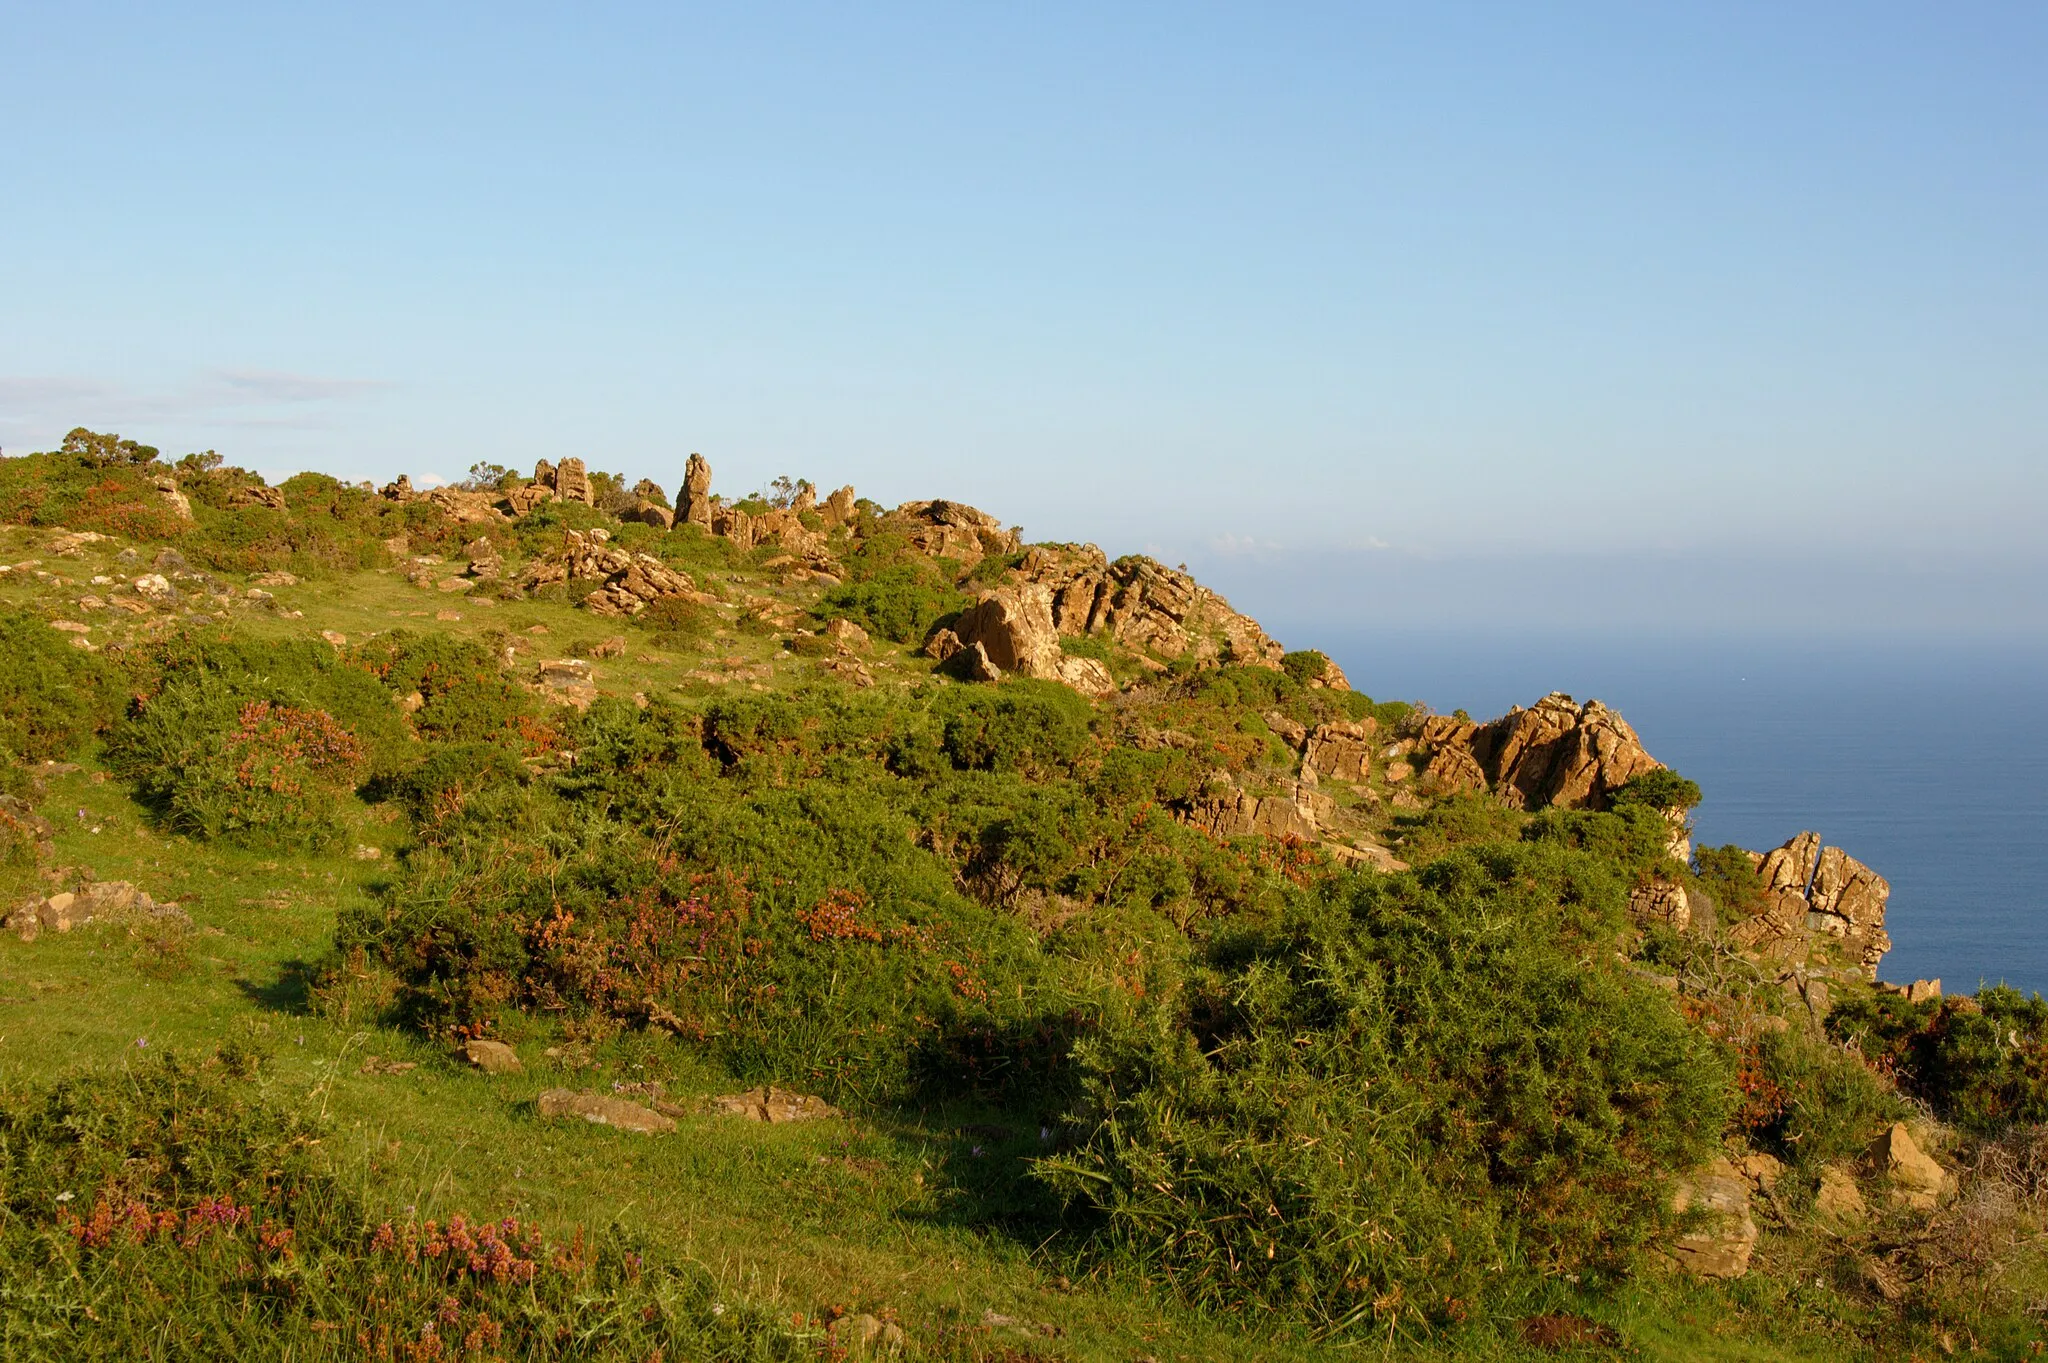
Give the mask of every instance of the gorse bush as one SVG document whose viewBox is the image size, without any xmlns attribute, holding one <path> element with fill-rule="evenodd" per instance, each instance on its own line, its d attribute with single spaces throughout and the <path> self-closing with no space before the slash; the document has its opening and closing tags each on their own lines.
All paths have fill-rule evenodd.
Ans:
<svg viewBox="0 0 2048 1363">
<path fill-rule="evenodd" d="M 266 1102 L 250 1078 L 251 1056 L 228 1052 L 195 1064 L 168 1057 L 119 1070 L 92 1071 L 48 1089 L 0 1092 L 0 1264 L 12 1286 L 0 1319 L 0 1353 L 19 1360 L 103 1358 L 234 1359 L 346 1358 L 400 1361 L 466 1358 L 643 1360 L 650 1357 L 796 1358 L 801 1343 L 787 1328 L 740 1302 L 723 1303 L 702 1270 L 658 1262 L 617 1232 L 553 1236 L 520 1219 L 377 1217 L 326 1169 L 318 1152 L 322 1130 Z"/>
<path fill-rule="evenodd" d="M 2048 1122 L 2048 1000 L 2001 985 L 1982 988 L 1976 996 L 1913 1003 L 1894 995 L 1876 995 L 1847 1002 L 1828 1016 L 1829 1035 L 1851 1042 L 1879 1069 L 1893 1075 L 1905 1090 L 1926 1100 L 1946 1119 L 1977 1132 L 1994 1133 L 2012 1124 Z"/>
<path fill-rule="evenodd" d="M 0 612 L 0 748 L 31 761 L 55 760 L 70 755 L 92 732 L 102 716 L 109 687 L 104 684 L 105 674 L 43 619 L 21 612 Z"/>
<path fill-rule="evenodd" d="M 1040 1164 L 1042 1177 L 1096 1219 L 1100 1243 L 1189 1295 L 1221 1306 L 1251 1296 L 1342 1326 L 1398 1318 L 1452 1321 L 1517 1274 L 1615 1271 L 1661 1220 L 1669 1177 L 1709 1150 L 1731 1106 L 1725 1059 L 1653 990 L 1605 964 L 1623 917 L 1622 879 L 1592 856 L 1553 847 L 1497 846 L 1445 859 L 1420 874 L 1343 880 L 1304 898 L 1272 927 L 1218 934 L 1194 983 L 1141 1034 L 1083 1043 L 1087 1100 L 1075 1115 L 1076 1148 Z"/>
</svg>

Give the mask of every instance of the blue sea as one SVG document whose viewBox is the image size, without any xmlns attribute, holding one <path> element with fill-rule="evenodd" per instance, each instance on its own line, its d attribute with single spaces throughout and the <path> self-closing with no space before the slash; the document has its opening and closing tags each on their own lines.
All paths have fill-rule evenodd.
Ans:
<svg viewBox="0 0 2048 1363">
<path fill-rule="evenodd" d="M 1557 689 L 1619 708 L 1655 757 L 1701 784 L 1706 798 L 1695 814 L 1696 841 L 1768 850 L 1807 828 L 1872 866 L 1893 885 L 1887 924 L 1895 945 L 1879 972 L 1886 979 L 1940 978 L 1952 994 L 1999 982 L 2048 994 L 2048 643 L 1897 640 L 1883 643 L 1762 637 L 1442 632 L 1414 629 L 1334 630 L 1327 621 L 1290 629 L 1281 637 L 1311 639 L 1340 662 L 1355 686 L 1379 699 L 1420 699 L 1441 713 L 1461 708 L 1484 720 Z"/>
</svg>

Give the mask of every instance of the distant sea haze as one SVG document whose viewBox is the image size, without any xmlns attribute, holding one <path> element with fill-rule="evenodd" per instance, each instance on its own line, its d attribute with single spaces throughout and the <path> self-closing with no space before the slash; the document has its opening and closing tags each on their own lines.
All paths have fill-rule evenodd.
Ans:
<svg viewBox="0 0 2048 1363">
<path fill-rule="evenodd" d="M 2029 642 L 1910 639 L 1830 643 L 1769 636 L 1678 636 L 1337 629 L 1325 622 L 1293 628 L 1268 622 L 1290 647 L 1319 646 L 1340 662 L 1355 686 L 1379 699 L 1418 699 L 1445 714 L 1459 707 L 1484 720 L 1557 689 L 1618 708 L 1655 757 L 1701 784 L 1706 799 L 1695 813 L 1695 842 L 1770 850 L 1806 828 L 1873 867 L 1893 886 L 1886 926 L 1895 944 L 1879 971 L 1889 981 L 1940 978 L 1949 993 L 1973 992 L 1984 982 L 2048 993 L 2048 645 Z"/>
</svg>

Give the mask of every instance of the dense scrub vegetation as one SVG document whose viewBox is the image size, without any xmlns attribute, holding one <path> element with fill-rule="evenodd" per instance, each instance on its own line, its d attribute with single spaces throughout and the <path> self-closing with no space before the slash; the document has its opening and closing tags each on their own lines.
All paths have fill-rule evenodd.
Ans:
<svg viewBox="0 0 2048 1363">
<path fill-rule="evenodd" d="M 1604 809 L 1521 809 L 1411 768 L 1328 796 L 1381 841 L 1352 849 L 1204 830 L 1219 801 L 1300 791 L 1303 736 L 1326 724 L 1371 737 L 1377 769 L 1412 753 L 1427 712 L 1328 685 L 1329 659 L 1301 649 L 1273 668 L 1141 657 L 1095 636 L 1064 641 L 1127 684 L 1100 703 L 1045 680 L 958 685 L 915 650 L 1018 560 L 998 553 L 965 570 L 874 526 L 844 552 L 844 574 L 780 621 L 756 610 L 771 556 L 698 533 L 618 523 L 591 506 L 549 504 L 493 535 L 515 560 L 591 527 L 700 577 L 745 579 L 735 602 L 686 597 L 555 642 L 563 653 L 781 651 L 752 686 L 689 677 L 566 709 L 509 666 L 526 636 L 397 622 L 323 640 L 188 607 L 108 646 L 77 647 L 38 610 L 0 610 L 0 857 L 13 886 L 43 876 L 28 764 L 82 758 L 123 783 L 151 836 L 246 856 L 341 856 L 373 826 L 392 853 L 341 911 L 309 1005 L 353 1026 L 399 1026 L 420 1039 L 684 1054 L 736 1081 L 798 1086 L 863 1114 L 936 1113 L 990 1131 L 1001 1158 L 942 1168 L 983 1227 L 1074 1273 L 1140 1284 L 1225 1315 L 1255 1308 L 1331 1337 L 1455 1334 L 1533 1301 L 1619 1290 L 1683 1224 L 1670 1203 L 1678 1178 L 1719 1154 L 1768 1153 L 1787 1169 L 1769 1206 L 1789 1228 L 1889 1122 L 1930 1114 L 1964 1129 L 1972 1159 L 2031 1167 L 2021 1127 L 2048 1120 L 2048 1005 L 2007 990 L 1919 1004 L 1843 984 L 1823 1027 L 1777 969 L 1727 947 L 1710 926 L 1762 906 L 1750 854 L 1719 847 L 1673 862 L 1674 822 L 1702 798 L 1697 784 L 1663 769 L 1630 780 Z M 196 1065 L 163 1060 L 0 1097 L 0 1255 L 19 1269 L 4 1313 L 10 1357 L 119 1353 L 146 1336 L 194 1358 L 285 1340 L 308 1356 L 429 1357 L 425 1342 L 508 1357 L 797 1356 L 820 1341 L 717 1298 L 704 1274 L 613 1238 L 566 1239 L 509 1221 L 383 1225 L 315 1153 L 321 1131 L 264 1094 L 252 1055 L 232 1049 Z M 191 518 L 166 503 L 155 450 L 81 430 L 60 451 L 0 462 L 0 522 L 98 532 L 174 552 L 195 595 L 225 573 L 339 574 L 460 547 L 476 534 L 435 509 L 306 474 L 255 500 L 260 479 L 197 455 L 175 466 Z M 897 670 L 882 685 L 847 685 L 812 628 L 843 617 L 878 639 Z M 1701 928 L 1684 934 L 1631 919 L 1630 894 L 1661 883 L 1698 891 Z M 539 589 L 567 619 L 579 582 Z"/>
</svg>

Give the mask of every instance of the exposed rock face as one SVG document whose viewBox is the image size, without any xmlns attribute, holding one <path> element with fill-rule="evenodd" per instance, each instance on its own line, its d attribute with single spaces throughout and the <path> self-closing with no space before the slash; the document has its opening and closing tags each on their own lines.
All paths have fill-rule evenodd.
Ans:
<svg viewBox="0 0 2048 1363">
<path fill-rule="evenodd" d="M 523 517 L 530 514 L 541 505 L 554 499 L 554 492 L 551 486 L 536 483 L 515 489 L 503 498 L 504 503 L 514 517 Z"/>
<path fill-rule="evenodd" d="M 1819 834 L 1806 830 L 1759 860 L 1758 873 L 1768 903 L 1764 911 L 1731 926 L 1728 935 L 1737 945 L 1770 959 L 1802 961 L 1815 941 L 1836 946 L 1874 980 L 1877 966 L 1892 944 L 1884 928 L 1889 892 L 1888 882 L 1837 847 L 1823 847 Z"/>
<path fill-rule="evenodd" d="M 929 556 L 956 559 L 972 565 L 988 554 L 1015 553 L 1021 546 L 1021 531 L 1003 528 L 999 519 L 965 504 L 942 499 L 905 503 L 894 510 L 888 518 L 894 528 L 903 529 L 912 545 Z"/>
<path fill-rule="evenodd" d="M 674 596 L 707 605 L 717 599 L 697 591 L 694 581 L 646 554 L 632 554 L 609 546 L 609 536 L 602 531 L 566 532 L 561 552 L 530 564 L 517 580 L 522 587 L 531 588 L 574 579 L 603 578 L 603 585 L 584 599 L 582 604 L 593 613 L 616 618 L 639 614 L 655 601 Z"/>
<path fill-rule="evenodd" d="M 1664 925 L 1682 933 L 1690 927 L 1692 916 L 1690 900 L 1682 885 L 1659 878 L 1634 888 L 1631 892 L 1629 905 L 1632 916 L 1640 923 Z"/>
<path fill-rule="evenodd" d="M 820 513 L 828 529 L 852 523 L 857 516 L 855 490 L 850 484 L 838 489 L 827 498 L 820 509 Z"/>
<path fill-rule="evenodd" d="M 643 1105 L 621 1098 L 585 1091 L 581 1093 L 565 1089 L 551 1089 L 538 1096 L 537 1105 L 542 1118 L 579 1118 L 585 1121 L 643 1134 L 662 1134 L 674 1131 L 676 1124 L 674 1119 Z"/>
<path fill-rule="evenodd" d="M 962 650 L 964 646 L 959 637 L 949 628 L 941 628 L 934 633 L 922 649 L 924 654 L 942 663 L 948 661 Z"/>
<path fill-rule="evenodd" d="M 413 488 L 408 475 L 401 474 L 396 480 L 380 489 L 380 496 L 387 500 L 403 503 L 415 500 L 418 495 Z"/>
<path fill-rule="evenodd" d="M 1819 1188 L 1815 1204 L 1816 1211 L 1822 1218 L 1846 1225 L 1858 1225 L 1867 1219 L 1868 1209 L 1852 1173 L 1839 1165 L 1828 1165 L 1821 1170 Z"/>
<path fill-rule="evenodd" d="M 1369 778 L 1373 736 L 1378 728 L 1376 722 L 1369 718 L 1353 723 L 1336 722 L 1320 724 L 1307 736 L 1303 762 L 1303 777 L 1309 780 L 1327 778 L 1354 784 L 1365 784 Z"/>
<path fill-rule="evenodd" d="M 1188 656 L 1198 663 L 1228 661 L 1277 668 L 1285 651 L 1252 620 L 1233 611 L 1223 598 L 1196 583 L 1193 578 L 1139 555 L 1110 564 L 1094 546 L 1039 547 L 1029 550 L 1013 575 L 1021 582 L 1050 590 L 1054 627 L 1062 635 L 1105 635 L 1128 647 L 1172 659 Z"/>
<path fill-rule="evenodd" d="M 1700 1277 L 1733 1278 L 1744 1275 L 1760 1233 L 1750 1211 L 1750 1184 L 1726 1158 L 1718 1158 L 1680 1182 L 1673 1199 L 1673 1211 L 1681 1213 L 1696 1210 L 1707 1214 L 1707 1224 L 1676 1239 L 1668 1249 L 1682 1269 Z"/>
<path fill-rule="evenodd" d="M 564 459 L 556 470 L 554 487 L 557 498 L 591 505 L 593 501 L 585 464 L 582 459 L 572 457 Z"/>
<path fill-rule="evenodd" d="M 710 465 L 700 454 L 692 453 L 687 461 L 683 485 L 678 494 L 676 506 L 676 519 L 678 523 L 694 524 L 709 530 L 712 524 L 712 506 L 710 496 L 712 473 Z"/>
<path fill-rule="evenodd" d="M 824 636 L 832 641 L 835 647 L 843 651 L 865 653 L 872 650 L 871 638 L 866 631 L 852 621 L 842 618 L 836 618 L 826 623 L 822 632 Z"/>
<path fill-rule="evenodd" d="M 452 488 L 435 488 L 425 497 L 452 519 L 462 524 L 487 524 L 503 522 L 506 518 L 495 506 L 498 499 L 495 494 L 460 490 Z"/>
<path fill-rule="evenodd" d="M 189 498 L 180 488 L 175 478 L 161 475 L 155 481 L 154 485 L 158 498 L 180 519 L 188 522 L 195 519 Z"/>
<path fill-rule="evenodd" d="M 540 662 L 535 672 L 536 683 L 545 697 L 557 703 L 570 705 L 581 711 L 586 710 L 598 697 L 591 664 L 581 659 L 559 659 Z"/>
<path fill-rule="evenodd" d="M 1183 821 L 1218 838 L 1254 835 L 1312 841 L 1320 834 L 1322 824 L 1335 813 L 1335 801 L 1304 783 L 1293 784 L 1283 794 L 1261 797 L 1237 788 L 1196 800 L 1183 816 Z"/>
<path fill-rule="evenodd" d="M 1119 689 L 1113 676 L 1101 662 L 1092 658 L 1063 656 L 1058 665 L 1057 676 L 1060 681 L 1091 699 L 1099 699 L 1115 694 Z"/>
<path fill-rule="evenodd" d="M 1018 588 L 1001 588 L 984 593 L 976 605 L 962 614 L 952 629 L 964 645 L 980 645 L 993 665 L 1004 671 L 1040 678 L 1057 677 L 1062 654 L 1053 618 L 1051 593 L 1045 587 L 1033 584 Z"/>
<path fill-rule="evenodd" d="M 1605 808 L 1613 792 L 1638 775 L 1660 767 L 1622 717 L 1596 700 L 1579 705 L 1568 695 L 1552 693 L 1527 710 L 1518 707 L 1484 726 L 1441 716 L 1424 721 L 1422 740 L 1434 753 L 1426 770 L 1446 789 L 1478 789 L 1490 783 L 1502 799 L 1523 809 L 1552 805 Z"/>
<path fill-rule="evenodd" d="M 228 504 L 232 507 L 245 507 L 260 506 L 279 511 L 287 510 L 286 499 L 281 490 L 267 487 L 244 486 L 233 491 L 228 498 Z"/>
</svg>

